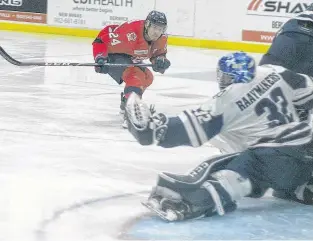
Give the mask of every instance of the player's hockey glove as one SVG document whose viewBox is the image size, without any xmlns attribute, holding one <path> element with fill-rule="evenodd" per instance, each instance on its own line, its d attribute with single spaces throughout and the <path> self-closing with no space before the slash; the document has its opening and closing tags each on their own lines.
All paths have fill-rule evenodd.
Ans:
<svg viewBox="0 0 313 241">
<path fill-rule="evenodd" d="M 95 72 L 105 74 L 109 73 L 108 72 L 108 66 L 105 66 L 106 63 L 108 63 L 108 57 L 103 55 L 103 54 L 99 53 L 101 54 L 98 54 L 95 58 L 95 62 L 100 65 L 103 65 L 101 66 L 96 66 L 95 68 Z"/>
<path fill-rule="evenodd" d="M 149 108 L 141 99 L 136 93 L 132 93 L 127 100 L 125 111 L 126 111 L 126 118 L 128 125 L 128 130 L 136 139 L 141 145 L 146 145 L 157 144 L 163 141 L 168 128 L 167 126 L 168 120 L 167 116 L 162 113 L 156 113 L 152 114 L 151 112 L 155 112 L 154 108 Z"/>
<path fill-rule="evenodd" d="M 162 75 L 165 71 L 165 70 L 169 68 L 171 64 L 169 60 L 164 56 L 160 56 L 156 57 L 156 58 L 152 60 L 152 69 L 156 72 L 162 73 Z"/>
</svg>

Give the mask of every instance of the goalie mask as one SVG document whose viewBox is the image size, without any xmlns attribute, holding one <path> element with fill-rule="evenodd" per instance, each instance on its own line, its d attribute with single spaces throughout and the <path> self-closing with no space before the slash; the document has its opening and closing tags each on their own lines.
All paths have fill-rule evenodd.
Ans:
<svg viewBox="0 0 313 241">
<path fill-rule="evenodd" d="M 217 73 L 217 79 L 219 86 L 221 90 L 234 83 L 247 83 L 253 80 L 255 75 L 256 67 L 254 59 L 250 56 L 243 52 L 237 52 L 223 56 L 218 62 Z"/>
<path fill-rule="evenodd" d="M 155 11 L 151 11 L 147 17 L 145 21 L 145 35 L 149 38 L 146 40 L 151 41 L 155 41 L 161 37 L 161 35 L 165 33 L 167 28 L 167 19 L 165 14 L 161 12 Z"/>
</svg>

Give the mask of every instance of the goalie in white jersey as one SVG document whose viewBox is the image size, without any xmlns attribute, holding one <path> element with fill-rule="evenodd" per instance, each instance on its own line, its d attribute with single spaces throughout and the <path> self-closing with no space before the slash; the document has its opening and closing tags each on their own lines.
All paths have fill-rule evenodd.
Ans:
<svg viewBox="0 0 313 241">
<path fill-rule="evenodd" d="M 295 73 L 282 67 L 271 65 L 256 67 L 254 59 L 242 52 L 227 55 L 221 58 L 218 63 L 217 78 L 221 91 L 208 102 L 197 109 L 183 111 L 179 116 L 169 117 L 161 113 L 152 116 L 146 104 L 141 101 L 139 97 L 134 94 L 129 99 L 126 106 L 129 130 L 142 145 L 156 144 L 163 147 L 172 147 L 186 145 L 197 147 L 207 142 L 211 142 L 217 147 L 233 153 L 212 158 L 202 163 L 187 175 L 177 175 L 169 173 L 161 173 L 157 183 L 145 205 L 166 220 L 172 221 L 224 213 L 236 209 L 236 201 L 245 196 L 260 197 L 269 188 L 290 193 L 300 189 L 297 198 L 304 203 L 313 204 L 313 197 L 309 182 L 313 169 L 312 131 L 308 123 L 300 121 L 295 108 L 311 110 L 313 106 L 313 87 L 312 80 L 309 76 Z"/>
</svg>

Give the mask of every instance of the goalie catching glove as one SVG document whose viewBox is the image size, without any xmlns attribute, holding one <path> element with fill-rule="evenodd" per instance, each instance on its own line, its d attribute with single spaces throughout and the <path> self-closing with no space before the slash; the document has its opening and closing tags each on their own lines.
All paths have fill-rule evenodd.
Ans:
<svg viewBox="0 0 313 241">
<path fill-rule="evenodd" d="M 157 144 L 162 141 L 165 137 L 167 131 L 167 127 L 168 119 L 163 113 L 154 114 L 151 108 L 146 105 L 136 93 L 132 93 L 129 97 L 127 101 L 125 111 L 126 109 L 126 118 L 128 125 L 128 129 L 131 133 L 141 145 L 146 145 Z"/>
</svg>

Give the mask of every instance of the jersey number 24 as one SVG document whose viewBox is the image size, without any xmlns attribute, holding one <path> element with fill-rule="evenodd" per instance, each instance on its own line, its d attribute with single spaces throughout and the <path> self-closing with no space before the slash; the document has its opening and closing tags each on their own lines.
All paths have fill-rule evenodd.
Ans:
<svg viewBox="0 0 313 241">
<path fill-rule="evenodd" d="M 119 36 L 117 33 L 114 33 L 112 28 L 109 28 L 109 36 L 111 40 L 111 45 L 113 46 L 118 44 L 122 42 L 116 38 L 120 37 Z"/>
</svg>

